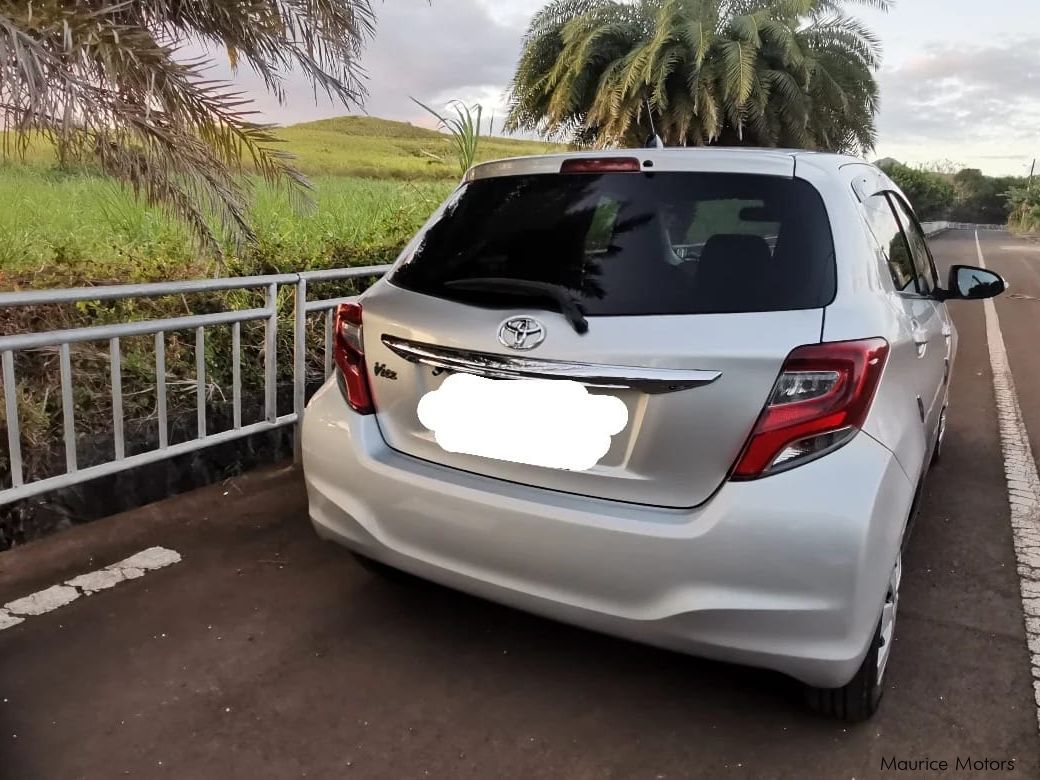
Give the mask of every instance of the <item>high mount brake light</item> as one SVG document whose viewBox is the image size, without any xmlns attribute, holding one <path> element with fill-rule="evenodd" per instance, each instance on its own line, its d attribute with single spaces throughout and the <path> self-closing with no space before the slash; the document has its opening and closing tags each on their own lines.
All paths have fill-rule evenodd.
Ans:
<svg viewBox="0 0 1040 780">
<path fill-rule="evenodd" d="M 766 405 L 732 473 L 732 480 L 748 480 L 789 469 L 815 459 L 847 443 L 863 425 L 871 405 L 888 356 L 889 345 L 883 338 L 816 344 L 796 348 L 786 359 Z"/>
<path fill-rule="evenodd" d="M 345 397 L 350 407 L 360 414 L 370 414 L 375 412 L 367 377 L 367 369 L 364 352 L 361 303 L 346 303 L 338 306 L 335 313 L 334 322 L 333 354 L 334 360 L 343 380 L 342 385 Z"/>
<path fill-rule="evenodd" d="M 564 161 L 561 166 L 560 173 L 598 173 L 621 172 L 638 172 L 642 169 L 638 158 L 618 157 L 607 157 L 605 158 L 577 158 Z"/>
</svg>

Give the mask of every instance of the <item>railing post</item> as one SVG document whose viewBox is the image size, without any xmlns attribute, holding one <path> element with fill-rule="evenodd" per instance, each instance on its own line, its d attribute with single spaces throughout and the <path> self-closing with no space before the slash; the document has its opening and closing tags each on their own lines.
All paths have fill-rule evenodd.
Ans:
<svg viewBox="0 0 1040 780">
<path fill-rule="evenodd" d="M 23 483 L 23 472 L 20 433 L 20 424 L 17 401 L 17 388 L 15 374 L 13 353 L 5 350 L 0 356 L 2 362 L 5 408 L 7 420 L 9 455 L 11 470 L 12 487 L 20 487 Z"/>
<path fill-rule="evenodd" d="M 323 379 L 326 380 L 332 375 L 333 367 L 333 345 L 334 327 L 335 321 L 334 319 L 335 309 L 328 309 L 325 313 L 324 344 L 324 374 Z"/>
<path fill-rule="evenodd" d="M 71 375 L 70 347 L 67 342 L 59 345 L 59 358 L 64 434 L 66 457 L 66 469 L 69 474 L 78 470 L 76 441 L 74 403 Z"/>
<path fill-rule="evenodd" d="M 305 402 L 306 380 L 306 321 L 307 279 L 301 275 L 296 283 L 295 300 L 294 352 L 293 387 L 294 410 L 296 417 L 294 432 L 294 462 L 300 464 L 302 459 L 302 426 Z"/>
<path fill-rule="evenodd" d="M 241 346 L 241 323 L 236 322 L 232 324 L 232 345 L 233 397 L 233 428 L 238 431 L 242 426 Z"/>
<path fill-rule="evenodd" d="M 277 421 L 277 313 L 278 283 L 271 283 L 268 287 L 266 299 L 267 303 L 268 316 L 265 327 L 265 420 L 271 424 Z"/>
<path fill-rule="evenodd" d="M 110 339 L 110 366 L 114 453 L 116 460 L 122 460 L 125 456 L 124 421 L 123 416 L 121 358 L 120 338 L 117 336 Z"/>
<path fill-rule="evenodd" d="M 207 433 L 206 386 L 205 337 L 205 328 L 200 326 L 196 328 L 195 348 L 196 370 L 196 401 L 197 423 L 197 438 L 201 440 L 206 438 Z"/>
<path fill-rule="evenodd" d="M 165 450 L 168 445 L 168 427 L 165 348 L 165 332 L 159 331 L 154 335 L 155 353 L 156 399 L 159 450 Z"/>
</svg>

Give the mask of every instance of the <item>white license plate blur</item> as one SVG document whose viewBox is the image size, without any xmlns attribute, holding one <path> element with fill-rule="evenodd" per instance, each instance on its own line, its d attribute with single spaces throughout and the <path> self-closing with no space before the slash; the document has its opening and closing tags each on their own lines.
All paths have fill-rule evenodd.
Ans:
<svg viewBox="0 0 1040 780">
<path fill-rule="evenodd" d="M 628 423 L 628 409 L 621 400 L 613 396 L 590 394 L 585 386 L 575 381 L 534 379 L 497 380 L 466 374 L 451 374 L 438 389 L 425 394 L 419 401 L 417 412 L 420 422 L 434 433 L 438 445 L 446 451 L 550 468 L 575 471 L 591 470 L 609 450 L 612 436 L 622 431 Z"/>
</svg>

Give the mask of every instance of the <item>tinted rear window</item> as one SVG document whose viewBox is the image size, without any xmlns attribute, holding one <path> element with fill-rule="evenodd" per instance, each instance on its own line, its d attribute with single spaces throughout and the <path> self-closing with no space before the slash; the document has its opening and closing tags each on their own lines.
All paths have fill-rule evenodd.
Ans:
<svg viewBox="0 0 1040 780">
<path fill-rule="evenodd" d="M 415 252 L 396 269 L 391 279 L 394 284 L 424 294 L 490 307 L 518 305 L 519 299 L 501 291 L 460 290 L 449 283 L 475 279 L 518 280 L 552 285 L 566 291 L 587 315 L 653 315 L 790 310 L 823 307 L 832 301 L 835 293 L 833 243 L 825 208 L 817 190 L 802 180 L 772 176 L 665 172 L 661 173 L 553 174 L 502 177 L 472 181 L 454 193 L 440 218 L 426 231 Z"/>
</svg>

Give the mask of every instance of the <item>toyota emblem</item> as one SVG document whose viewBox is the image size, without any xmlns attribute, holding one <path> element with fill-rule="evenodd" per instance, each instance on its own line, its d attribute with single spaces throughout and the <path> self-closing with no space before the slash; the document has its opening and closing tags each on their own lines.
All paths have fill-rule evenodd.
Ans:
<svg viewBox="0 0 1040 780">
<path fill-rule="evenodd" d="M 498 331 L 498 338 L 501 344 L 511 349 L 522 351 L 532 350 L 544 341 L 546 334 L 546 329 L 538 320 L 528 317 L 514 317 L 503 322 Z"/>
</svg>

